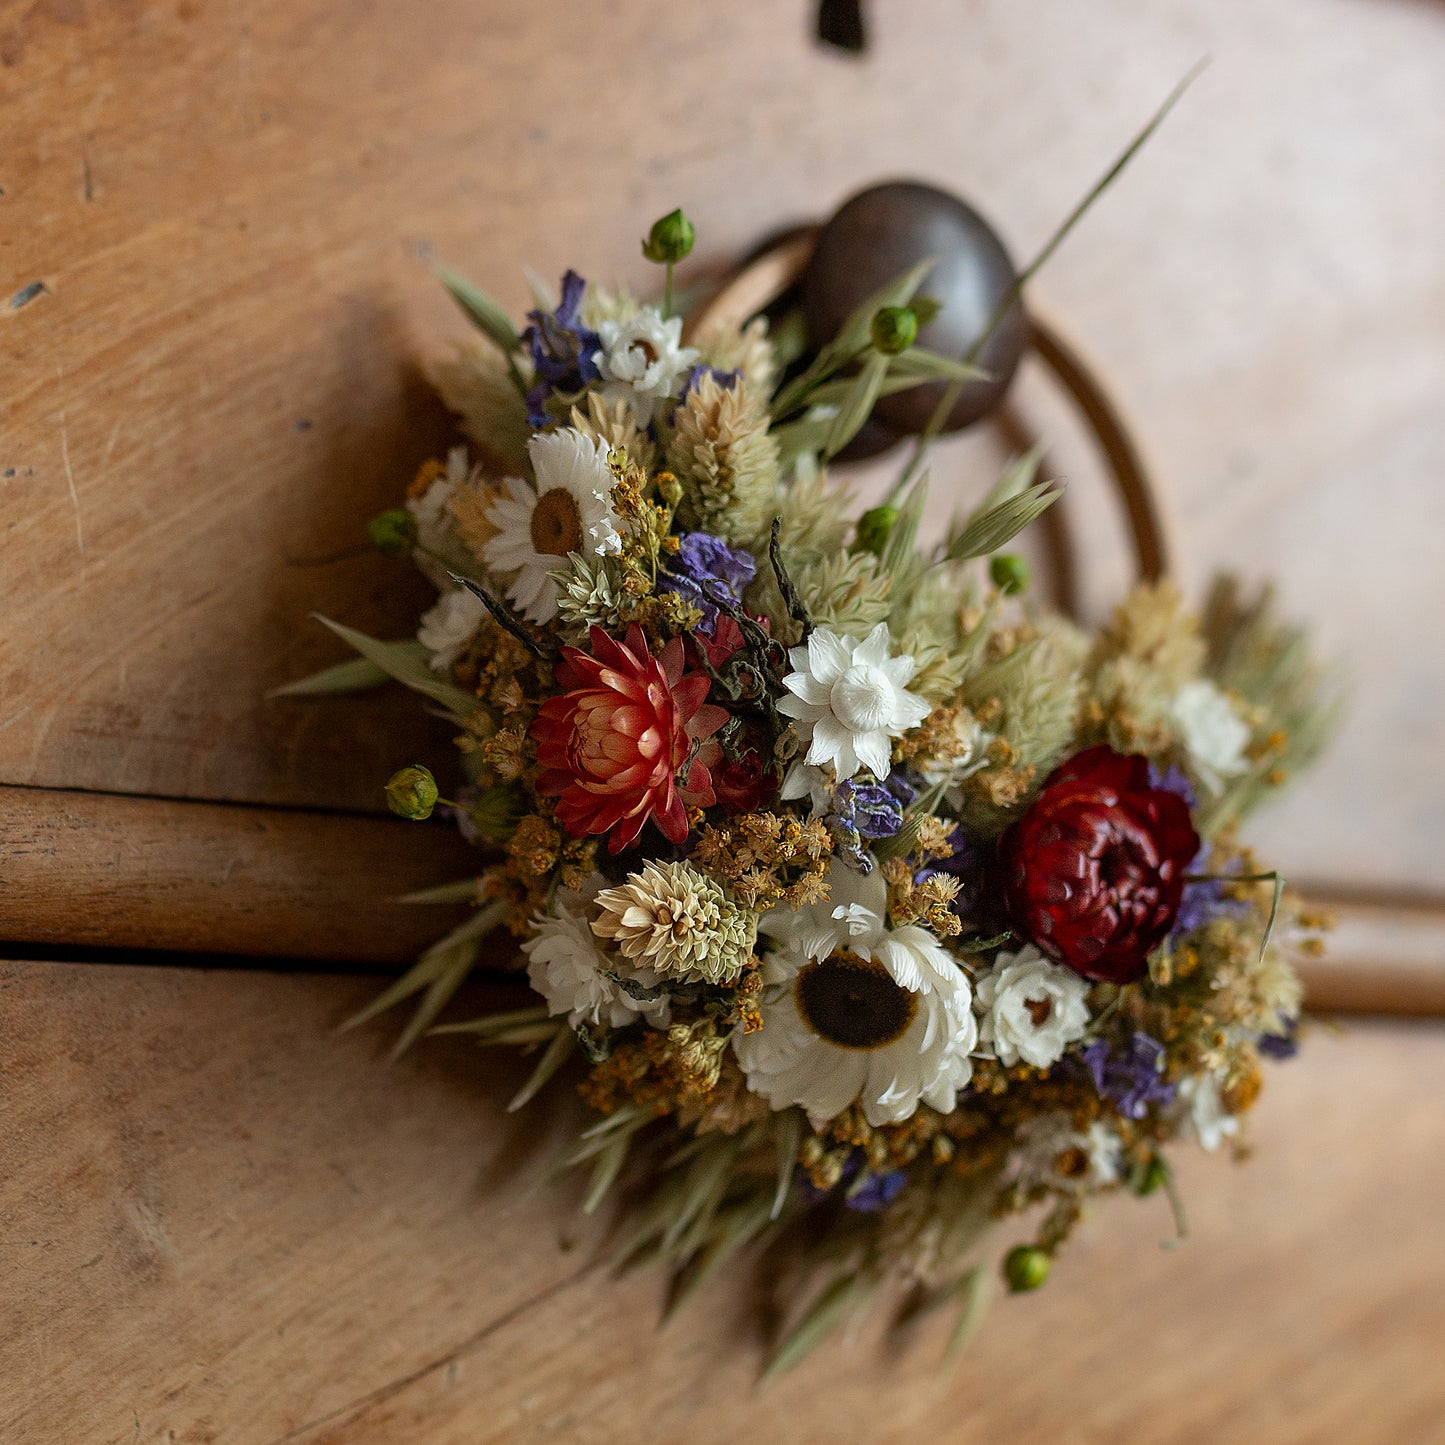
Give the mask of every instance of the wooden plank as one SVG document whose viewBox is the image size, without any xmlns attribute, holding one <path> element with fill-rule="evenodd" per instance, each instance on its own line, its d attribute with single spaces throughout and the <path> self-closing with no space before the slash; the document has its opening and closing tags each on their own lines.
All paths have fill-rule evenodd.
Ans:
<svg viewBox="0 0 1445 1445">
<path fill-rule="evenodd" d="M 465 915 L 462 908 L 400 904 L 399 895 L 476 874 L 485 860 L 441 820 L 420 827 L 399 820 L 0 786 L 0 852 L 6 884 L 0 898 L 0 938 L 9 943 L 180 950 L 196 953 L 339 960 L 352 964 L 406 964 Z M 1307 894 L 1341 918 L 1326 958 L 1303 963 L 1308 1006 L 1316 1010 L 1394 1014 L 1445 1014 L 1445 903 L 1427 898 L 1334 897 L 1318 888 Z M 505 935 L 489 947 L 488 963 L 511 955 Z"/>
<path fill-rule="evenodd" d="M 394 964 L 408 962 L 467 914 L 464 906 L 408 905 L 396 900 L 407 892 L 476 874 L 481 860 L 444 821 L 419 825 L 392 818 L 361 817 L 39 789 L 0 788 L 0 854 L 4 860 L 4 887 L 0 897 L 0 939 L 24 943 L 116 947 Z"/>
<path fill-rule="evenodd" d="M 901 1356 L 867 1331 L 833 1345 L 758 1398 L 755 1301 L 744 1273 L 723 1280 L 660 1332 L 661 1281 L 647 1273 L 618 1282 L 589 1267 L 596 1235 L 577 1227 L 565 1189 L 540 1186 L 551 1111 L 508 1119 L 500 1110 L 523 1065 L 449 1041 L 430 1041 L 397 1067 L 385 1064 L 381 1031 L 336 1037 L 327 1027 L 364 997 L 367 985 L 343 979 L 15 963 L 0 971 L 6 1106 L 0 1126 L 0 1206 L 9 1224 L 0 1246 L 8 1289 L 0 1345 L 0 1436 L 19 1445 L 197 1445 L 379 1445 L 548 1439 L 716 1442 L 821 1439 L 1031 1441 L 1130 1439 L 1250 1442 L 1431 1438 L 1445 1414 L 1445 1241 L 1435 1223 L 1445 1180 L 1445 1033 L 1438 1025 L 1361 1025 L 1312 1035 L 1300 1060 L 1274 1068 L 1252 1130 L 1259 1152 L 1246 1169 L 1187 1153 L 1180 1168 L 1193 1237 L 1177 1251 L 1152 1247 L 1170 1231 L 1163 1201 L 1116 1200 L 1087 1223 L 1044 1292 L 998 1303 L 954 1378 L 936 1373 L 941 1337 L 933 1325 Z"/>
<path fill-rule="evenodd" d="M 1268 825 L 1263 841 L 1289 873 L 1435 887 L 1445 781 L 1420 763 L 1445 752 L 1445 661 L 1401 621 L 1439 615 L 1440 489 L 1418 485 L 1445 444 L 1441 192 L 1417 179 L 1445 172 L 1437 102 L 1445 72 L 1445 30 L 1431 7 L 1303 0 L 1025 6 L 918 3 L 875 16 L 872 50 L 858 62 L 816 48 L 805 8 L 777 3 L 733 8 L 721 64 L 711 12 L 622 0 L 580 27 L 567 8 L 437 0 L 421 25 L 411 8 L 345 0 L 263 0 L 256 5 L 0 6 L 0 319 L 7 383 L 0 437 L 0 584 L 7 606 L 0 655 L 0 782 L 237 801 L 374 808 L 376 783 L 401 762 L 444 755 L 445 735 L 417 741 L 412 703 L 399 695 L 324 704 L 261 701 L 265 690 L 339 655 L 305 616 L 316 609 L 393 636 L 412 623 L 425 592 L 406 569 L 365 554 L 359 528 L 448 435 L 419 371 L 461 328 L 420 259 L 429 250 L 483 279 L 514 312 L 527 304 L 520 264 L 648 284 L 636 237 L 649 218 L 684 202 L 700 227 L 702 269 L 742 254 L 780 222 L 824 214 L 866 179 L 906 170 L 972 196 L 1027 255 L 1179 75 L 1206 52 L 1214 63 L 1181 110 L 1053 262 L 1043 284 L 1053 309 L 1112 376 L 1171 493 L 1187 582 L 1223 560 L 1283 577 L 1288 606 L 1319 619 L 1326 646 L 1351 656 L 1358 700 L 1334 758 Z M 1126 552 L 1077 438 L 1061 420 L 1060 455 L 1095 609 L 1122 579 Z M 646 67 L 646 104 L 598 106 L 597 45 Z M 938 488 L 951 499 L 969 442 L 939 452 Z M 1027 386 L 1020 397 L 1048 421 L 1048 401 Z M 1385 569 L 1390 585 L 1339 586 Z"/>
</svg>

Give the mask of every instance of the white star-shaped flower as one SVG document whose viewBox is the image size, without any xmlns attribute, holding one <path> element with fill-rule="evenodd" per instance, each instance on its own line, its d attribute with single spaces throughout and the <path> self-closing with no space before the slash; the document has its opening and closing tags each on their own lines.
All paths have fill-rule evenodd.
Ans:
<svg viewBox="0 0 1445 1445">
<path fill-rule="evenodd" d="M 832 765 L 840 782 L 867 768 L 880 780 L 890 773 L 891 740 L 921 723 L 932 710 L 928 701 L 904 688 L 916 669 L 916 661 L 907 654 L 892 655 L 888 624 L 880 622 L 861 643 L 849 635 L 838 635 L 823 627 L 814 628 L 805 645 L 790 649 L 790 660 L 795 670 L 782 680 L 789 693 L 778 702 L 779 711 L 793 719 L 797 732 L 809 746 L 803 763 L 812 766 Z"/>
</svg>

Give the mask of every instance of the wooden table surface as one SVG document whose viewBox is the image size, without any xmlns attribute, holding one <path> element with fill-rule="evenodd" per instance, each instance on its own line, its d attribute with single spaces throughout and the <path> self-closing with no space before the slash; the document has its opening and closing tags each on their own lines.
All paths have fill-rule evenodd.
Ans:
<svg viewBox="0 0 1445 1445">
<path fill-rule="evenodd" d="M 663 1329 L 659 1276 L 610 1277 L 595 1263 L 598 1229 L 580 1227 L 575 1191 L 544 1183 L 551 1108 L 509 1117 L 501 1109 L 527 1065 L 456 1040 L 431 1043 L 391 1066 L 380 1033 L 330 1034 L 329 1026 L 368 996 L 365 982 L 313 976 L 15 963 L 0 968 L 6 1132 L 0 1147 L 4 1328 L 0 1328 L 0 1437 L 10 1445 L 441 1445 L 520 1441 L 777 1442 L 836 1440 L 987 1442 L 1427 1442 L 1445 1433 L 1445 1260 L 1437 1217 L 1445 1185 L 1445 1026 L 1356 1023 L 1337 1036 L 1318 1030 L 1299 1059 L 1273 1069 L 1251 1133 L 1259 1151 L 1246 1167 L 1192 1152 L 1180 1168 L 1192 1237 L 1177 1250 L 1156 1247 L 1172 1230 L 1163 1200 L 1113 1199 L 1087 1222 L 1038 1295 L 999 1299 L 952 1377 L 938 1371 L 944 1321 L 925 1327 L 903 1354 L 868 1330 L 826 1348 L 760 1397 L 753 1391 L 761 1357 L 744 1275 L 718 1280 Z"/>
<path fill-rule="evenodd" d="M 694 275 L 720 270 L 779 224 L 822 214 L 864 182 L 909 173 L 960 190 L 1025 257 L 1201 54 L 1213 62 L 1168 125 L 1050 265 L 1037 292 L 1101 365 L 1155 460 L 1191 588 L 1221 563 L 1268 577 L 1350 673 L 1354 701 L 1338 744 L 1313 781 L 1260 823 L 1260 843 L 1292 876 L 1368 895 L 1348 921 L 1334 1001 L 1371 976 L 1437 1002 L 1445 947 L 1445 663 L 1439 459 L 1445 452 L 1445 8 L 1425 0 L 931 1 L 871 8 L 873 45 L 861 61 L 817 49 L 803 0 L 713 7 L 438 0 L 424 7 L 351 0 L 0 1 L 0 597 L 0 938 L 197 946 L 133 903 L 46 862 L 58 836 L 92 859 L 146 856 L 139 830 L 105 822 L 148 799 L 151 837 L 218 804 L 318 810 L 305 827 L 329 837 L 327 812 L 372 811 L 389 770 L 447 747 L 396 694 L 325 704 L 262 700 L 266 690 L 340 655 L 310 611 L 400 636 L 425 596 L 415 577 L 369 552 L 359 529 L 450 434 L 423 372 L 462 329 L 425 263 L 443 257 L 522 310 L 523 266 L 648 284 L 636 243 L 651 218 L 681 203 L 701 234 Z M 1272 1076 L 1248 1170 L 1201 1158 L 1185 1165 L 1195 1236 L 1183 1251 L 1154 1251 L 1163 1208 L 1126 1202 L 1096 1219 L 1043 1295 L 1003 1303 L 955 1378 L 865 1337 L 832 1348 L 760 1400 L 743 1285 L 729 1280 L 660 1334 L 656 1279 L 605 1280 L 560 1197 L 539 1188 L 542 1116 L 502 1116 L 515 1065 L 431 1042 L 389 1068 L 380 1030 L 337 1039 L 328 1028 L 373 987 L 367 980 L 35 961 L 20 944 L 0 977 L 0 1439 L 45 1445 L 532 1440 L 877 1440 L 1424 1441 L 1445 1438 L 1444 1036 L 1438 1023 L 1355 1024 Z M 1123 538 L 1077 430 L 1031 375 L 1022 401 L 1057 441 L 1094 614 L 1125 581 Z M 216 843 L 177 889 L 235 888 L 267 863 Z M 940 451 L 939 488 L 975 487 L 980 441 Z M 431 847 L 378 820 L 356 856 Z M 23 898 L 61 876 L 70 880 L 38 933 Z M 256 939 L 266 919 L 236 905 L 235 936 Z"/>
</svg>

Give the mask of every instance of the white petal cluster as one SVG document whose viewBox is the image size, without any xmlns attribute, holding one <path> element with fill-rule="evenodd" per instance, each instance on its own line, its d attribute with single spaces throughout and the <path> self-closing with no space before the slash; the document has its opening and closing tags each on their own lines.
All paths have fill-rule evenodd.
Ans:
<svg viewBox="0 0 1445 1445">
<path fill-rule="evenodd" d="M 466 648 L 486 614 L 486 608 L 479 598 L 465 589 L 455 587 L 441 595 L 436 603 L 422 616 L 416 638 L 430 653 L 429 663 L 433 670 L 444 671 L 454 663 Z"/>
<path fill-rule="evenodd" d="M 417 527 L 417 548 L 412 555 L 417 566 L 440 592 L 451 586 L 447 563 L 438 559 L 456 557 L 459 562 L 465 554 L 459 554 L 449 504 L 453 495 L 479 473 L 469 463 L 465 447 L 454 447 L 448 453 L 446 471 L 438 477 L 418 496 L 408 498 L 405 504 Z"/>
<path fill-rule="evenodd" d="M 695 348 L 681 346 L 681 317 L 663 318 L 655 307 L 643 306 L 627 319 L 600 319 L 596 328 L 602 347 L 593 357 L 605 384 L 601 391 L 605 400 L 625 399 L 632 407 L 641 427 L 649 426 L 661 405 L 679 394 L 687 376 L 700 354 Z"/>
<path fill-rule="evenodd" d="M 789 693 L 778 702 L 779 711 L 793 719 L 795 728 L 809 748 L 802 762 L 811 766 L 832 765 L 839 782 L 866 768 L 881 780 L 891 771 L 891 740 L 921 723 L 931 710 L 929 702 L 904 688 L 916 669 L 915 659 L 905 654 L 893 655 L 888 625 L 880 622 L 862 642 L 817 626 L 803 645 L 792 649 L 789 655 L 794 670 L 782 679 Z"/>
<path fill-rule="evenodd" d="M 625 959 L 682 982 L 726 983 L 736 978 L 751 956 L 756 933 L 755 915 L 731 901 L 717 881 L 686 862 L 650 862 L 619 886 L 605 889 L 596 896 L 597 916 L 591 927 L 596 936 L 609 940 Z"/>
<path fill-rule="evenodd" d="M 998 1060 L 1009 1068 L 1020 1062 L 1045 1069 L 1060 1059 L 1069 1044 L 1084 1036 L 1090 1017 L 1086 1001 L 1089 984 L 1078 974 L 1047 959 L 1031 944 L 1015 954 L 999 953 L 990 971 L 976 981 L 975 1007 L 981 1012 L 980 1043 L 991 1046 Z"/>
<path fill-rule="evenodd" d="M 806 797 L 809 801 L 811 816 L 818 817 L 828 810 L 834 796 L 834 782 L 831 774 L 824 768 L 796 760 L 790 766 L 784 778 L 780 793 L 782 800 L 798 800 Z"/>
<path fill-rule="evenodd" d="M 1249 728 L 1227 696 L 1211 680 L 1199 679 L 1187 684 L 1176 693 L 1170 705 L 1170 719 L 1188 756 L 1191 771 L 1209 792 L 1217 794 L 1222 790 L 1225 779 L 1242 774 L 1248 767 L 1246 752 L 1251 736 Z"/>
<path fill-rule="evenodd" d="M 1070 1114 L 1060 1111 L 1030 1118 L 1019 1127 L 1016 1147 L 1010 1158 L 1009 1171 L 1015 1183 L 1024 1190 L 1042 1186 L 1066 1192 L 1085 1192 L 1118 1182 L 1121 1174 L 1122 1145 L 1118 1136 L 1101 1121 L 1096 1120 L 1083 1132 L 1075 1129 Z"/>
<path fill-rule="evenodd" d="M 1239 1129 L 1239 1119 L 1225 1109 L 1217 1076 L 1211 1073 L 1186 1076 L 1180 1080 L 1175 1103 L 1178 1118 L 1206 1151 L 1216 1151 L 1226 1138 L 1235 1136 Z"/>
<path fill-rule="evenodd" d="M 919 927 L 888 928 L 885 921 L 886 885 L 877 870 L 863 876 L 835 860 L 829 872 L 830 897 L 795 911 L 783 906 L 764 916 L 759 929 L 774 942 L 764 961 L 761 1029 L 734 1037 L 734 1049 L 750 1088 L 777 1109 L 799 1104 L 817 1127 L 856 1102 L 874 1126 L 909 1118 L 921 1102 L 948 1111 L 970 1079 L 977 1032 L 967 977 L 929 932 Z M 803 1000 L 809 970 L 821 967 L 866 974 L 868 983 L 897 1009 L 906 1026 L 877 1041 L 846 1041 L 822 1035 L 806 1012 Z"/>
<path fill-rule="evenodd" d="M 605 440 L 593 439 L 570 427 L 534 434 L 528 445 L 536 485 L 512 477 L 502 481 L 502 490 L 485 514 L 497 533 L 484 544 L 481 558 L 494 573 L 513 574 L 506 588 L 507 597 L 531 622 L 546 623 L 557 615 L 558 584 L 550 574 L 565 567 L 572 552 L 587 558 L 617 553 L 622 545 L 610 498 L 615 479 L 608 465 L 610 450 Z"/>
<path fill-rule="evenodd" d="M 566 1014 L 571 1025 L 602 1025 L 617 1029 L 641 1017 L 655 1027 L 668 1023 L 670 1003 L 666 997 L 646 1002 L 633 997 L 609 972 L 632 979 L 643 988 L 654 988 L 661 982 L 655 973 L 606 954 L 591 928 L 590 917 L 594 899 L 606 881 L 594 874 L 580 892 L 558 889 L 550 912 L 533 919 L 533 933 L 520 945 L 528 960 L 528 976 L 532 986 L 545 1000 L 551 1015 Z"/>
</svg>

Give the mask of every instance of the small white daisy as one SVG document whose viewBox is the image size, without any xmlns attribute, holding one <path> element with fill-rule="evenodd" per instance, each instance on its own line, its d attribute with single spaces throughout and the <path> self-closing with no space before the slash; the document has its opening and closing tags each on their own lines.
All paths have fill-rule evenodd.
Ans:
<svg viewBox="0 0 1445 1445">
<path fill-rule="evenodd" d="M 1015 954 L 999 953 L 991 969 L 977 980 L 975 1002 L 981 1013 L 980 1042 L 993 1047 L 995 1057 L 1008 1068 L 1021 1062 L 1045 1069 L 1061 1058 L 1068 1045 L 1084 1036 L 1090 1017 L 1087 1005 L 1088 982 L 1077 974 L 1046 959 L 1034 946 L 1028 945 Z"/>
<path fill-rule="evenodd" d="M 464 446 L 449 450 L 445 472 L 434 480 L 419 496 L 409 497 L 405 504 L 417 527 L 417 547 L 412 554 L 413 561 L 440 593 L 452 587 L 449 570 L 464 570 L 468 555 L 456 536 L 449 503 L 458 490 L 479 475 L 479 470 L 470 464 Z"/>
<path fill-rule="evenodd" d="M 778 702 L 778 710 L 794 720 L 796 731 L 809 746 L 803 762 L 812 766 L 832 765 L 840 782 L 866 768 L 881 780 L 890 774 L 891 740 L 923 721 L 932 709 L 925 699 L 904 689 L 916 669 L 916 661 L 906 654 L 892 655 L 888 625 L 880 622 L 862 642 L 817 626 L 808 637 L 806 645 L 792 648 L 789 655 L 794 671 L 782 679 L 789 693 Z"/>
<path fill-rule="evenodd" d="M 666 1025 L 671 1010 L 666 996 L 647 1002 L 634 997 L 608 972 L 627 977 L 648 989 L 661 983 L 656 974 L 605 952 L 591 925 L 593 901 L 606 882 L 595 873 L 579 892 L 558 888 L 551 911 L 533 919 L 533 933 L 520 945 L 528 960 L 528 976 L 534 990 L 543 997 L 552 1015 L 566 1014 L 573 1027 L 584 1024 L 622 1027 L 641 1017 L 656 1028 Z"/>
<path fill-rule="evenodd" d="M 446 671 L 464 651 L 487 613 L 484 603 L 469 591 L 459 587 L 441 594 L 435 605 L 422 616 L 416 638 L 430 653 L 430 667 L 436 671 Z"/>
<path fill-rule="evenodd" d="M 1251 736 L 1250 730 L 1228 697 L 1211 680 L 1199 679 L 1185 685 L 1175 694 L 1170 707 L 1170 718 L 1187 753 L 1191 771 L 1209 792 L 1216 794 L 1222 791 L 1224 779 L 1241 774 L 1248 766 L 1246 752 Z"/>
<path fill-rule="evenodd" d="M 910 1118 L 921 1101 L 946 1112 L 970 1079 L 977 1032 L 967 977 L 931 935 L 918 926 L 890 930 L 885 923 L 886 885 L 877 869 L 864 876 L 835 861 L 830 870 L 830 898 L 795 911 L 780 907 L 764 917 L 759 928 L 777 945 L 765 956 L 761 1029 L 734 1035 L 733 1047 L 752 1091 L 767 1099 L 775 1110 L 800 1104 L 817 1127 L 857 1101 L 874 1126 Z"/>
<path fill-rule="evenodd" d="M 1239 1133 L 1240 1120 L 1225 1110 L 1218 1078 L 1213 1072 L 1183 1077 L 1179 1082 L 1175 1107 L 1176 1114 L 1206 1151 L 1216 1151 L 1224 1140 Z"/>
<path fill-rule="evenodd" d="M 615 480 L 608 466 L 609 448 L 605 441 L 590 439 L 574 429 L 566 428 L 533 435 L 528 446 L 536 479 L 535 487 L 513 477 L 503 480 L 504 491 L 485 513 L 497 532 L 482 548 L 483 561 L 496 573 L 516 573 L 506 590 L 508 599 L 532 622 L 545 623 L 556 617 L 559 588 L 551 573 L 564 567 L 572 552 L 588 558 L 619 551 L 621 543 L 610 499 Z"/>
<path fill-rule="evenodd" d="M 1018 1187 L 1027 1190 L 1041 1185 L 1065 1192 L 1083 1192 L 1117 1183 L 1121 1173 L 1122 1142 L 1103 1121 L 1093 1121 L 1084 1133 L 1075 1129 L 1070 1114 L 1060 1111 L 1032 1117 L 1019 1126 L 1017 1146 L 1010 1158 L 1010 1173 Z"/>
<path fill-rule="evenodd" d="M 597 332 L 603 346 L 593 356 L 604 382 L 603 397 L 611 402 L 621 397 L 630 403 L 642 428 L 650 424 L 661 404 L 679 395 L 688 374 L 700 355 L 697 349 L 681 346 L 682 318 L 675 317 L 664 320 L 657 308 L 648 306 L 623 320 L 603 319 L 597 322 Z"/>
</svg>

